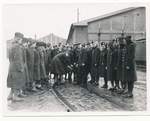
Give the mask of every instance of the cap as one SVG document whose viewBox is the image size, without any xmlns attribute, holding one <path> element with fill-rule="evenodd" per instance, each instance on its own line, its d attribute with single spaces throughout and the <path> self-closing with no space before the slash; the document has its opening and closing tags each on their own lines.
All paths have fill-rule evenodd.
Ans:
<svg viewBox="0 0 150 121">
<path fill-rule="evenodd" d="M 15 37 L 23 38 L 25 36 L 23 34 L 19 32 L 15 32 Z"/>
</svg>

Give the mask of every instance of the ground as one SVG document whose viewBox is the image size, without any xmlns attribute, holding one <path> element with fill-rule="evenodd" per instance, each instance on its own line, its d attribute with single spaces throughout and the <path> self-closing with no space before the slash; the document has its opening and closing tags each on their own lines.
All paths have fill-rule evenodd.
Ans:
<svg viewBox="0 0 150 121">
<path fill-rule="evenodd" d="M 128 110 L 127 106 L 128 108 L 129 106 L 129 110 L 139 111 L 143 111 L 146 110 L 146 72 L 141 71 L 137 71 L 138 80 L 135 84 L 134 92 L 134 96 L 133 99 L 123 99 L 117 95 L 118 96 L 113 96 L 109 97 L 113 100 L 115 98 L 119 100 L 124 104 L 125 104 L 125 108 L 118 105 L 112 101 L 99 96 L 94 93 L 92 93 L 85 89 L 76 85 L 76 86 L 68 84 L 64 85 L 61 86 L 57 88 L 58 91 L 65 99 L 77 112 L 84 111 L 124 111 Z M 47 112 L 65 112 L 68 110 L 67 109 L 62 102 L 58 100 L 51 90 L 43 90 L 45 91 L 40 91 L 36 93 L 33 93 L 28 96 L 21 102 L 17 102 L 13 103 L 9 101 L 8 104 L 8 110 L 13 111 L 22 111 Z M 100 85 L 104 84 L 102 79 L 100 79 L 100 80 Z M 98 89 L 101 89 L 99 85 Z"/>
</svg>

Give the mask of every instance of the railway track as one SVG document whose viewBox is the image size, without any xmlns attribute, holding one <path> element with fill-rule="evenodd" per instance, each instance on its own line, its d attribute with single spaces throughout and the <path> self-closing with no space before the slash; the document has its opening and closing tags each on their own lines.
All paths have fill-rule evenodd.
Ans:
<svg viewBox="0 0 150 121">
<path fill-rule="evenodd" d="M 58 98 L 67 106 L 69 110 L 74 112 L 87 111 L 131 111 L 138 110 L 140 111 L 145 110 L 146 105 L 144 101 L 142 104 L 144 105 L 140 107 L 140 102 L 137 101 L 139 100 L 138 97 L 139 97 L 136 93 L 135 96 L 133 99 L 125 99 L 116 94 L 113 93 L 113 95 L 110 91 L 106 90 L 100 90 L 90 86 L 89 85 L 88 90 L 83 88 L 82 87 L 69 84 L 67 85 L 62 85 L 58 87 L 53 89 Z M 136 90 L 141 90 L 142 93 L 142 95 L 144 90 L 137 87 Z M 143 99 L 145 98 L 143 94 Z M 135 105 L 136 104 L 138 105 Z"/>
<path fill-rule="evenodd" d="M 50 90 L 52 93 L 60 103 L 64 105 L 64 106 L 67 110 L 67 112 L 74 112 L 75 110 L 63 96 L 59 94 L 59 93 L 55 88 L 51 88 Z"/>
<path fill-rule="evenodd" d="M 87 111 L 112 111 L 129 110 L 125 107 L 121 106 L 114 102 L 109 100 L 104 97 L 99 96 L 94 93 L 91 93 L 87 90 L 78 86 L 70 85 L 66 86 L 61 86 L 53 90 L 55 94 L 56 94 L 60 101 L 61 100 L 66 106 L 67 104 L 68 109 L 74 112 Z"/>
</svg>

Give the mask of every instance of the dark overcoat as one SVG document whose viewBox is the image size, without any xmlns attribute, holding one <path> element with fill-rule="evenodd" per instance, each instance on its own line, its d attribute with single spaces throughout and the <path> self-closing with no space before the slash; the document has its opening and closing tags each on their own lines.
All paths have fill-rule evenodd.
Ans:
<svg viewBox="0 0 150 121">
<path fill-rule="evenodd" d="M 100 62 L 99 71 L 100 77 L 104 77 L 106 71 L 107 63 L 107 49 L 105 47 L 105 49 L 101 51 L 100 56 Z"/>
<path fill-rule="evenodd" d="M 26 82 L 25 71 L 24 64 L 23 47 L 20 45 L 16 43 L 13 43 L 12 47 L 9 50 L 9 60 L 10 64 L 9 65 L 9 69 L 7 81 L 7 85 L 9 88 L 20 89 L 24 88 Z"/>
<path fill-rule="evenodd" d="M 35 49 L 34 52 L 34 74 L 33 79 L 36 80 L 40 80 L 41 79 L 40 74 L 40 53 L 38 49 Z"/>
<path fill-rule="evenodd" d="M 87 68 L 88 66 L 88 51 L 84 48 L 83 48 L 80 50 L 78 62 L 79 66 L 82 66 L 85 65 L 83 66 Z"/>
<path fill-rule="evenodd" d="M 45 63 L 45 56 L 43 50 L 40 50 L 40 77 L 41 79 L 45 79 L 46 78 L 46 74 Z"/>
<path fill-rule="evenodd" d="M 51 68 L 52 55 L 51 53 L 52 51 L 53 50 L 49 49 L 47 51 L 47 58 L 46 71 L 47 74 L 50 72 Z"/>
<path fill-rule="evenodd" d="M 28 68 L 29 78 L 30 82 L 33 82 L 33 78 L 34 68 L 34 48 L 29 47 L 27 50 L 27 64 Z"/>
<path fill-rule="evenodd" d="M 25 47 L 23 47 L 23 51 L 24 61 L 25 75 L 26 79 L 26 83 L 29 83 L 30 82 L 28 69 L 27 60 L 27 48 Z"/>
<path fill-rule="evenodd" d="M 126 46 L 122 47 L 123 48 L 119 47 L 118 52 L 118 61 L 117 64 L 118 62 L 117 75 L 117 80 L 125 81 L 125 63 L 126 53 L 127 49 L 126 51 Z"/>
<path fill-rule="evenodd" d="M 127 45 L 126 57 L 125 62 L 126 68 L 128 65 L 129 69 L 125 68 L 125 80 L 128 81 L 137 81 L 136 69 L 135 60 L 135 50 L 136 46 L 135 43 L 132 42 L 130 45 Z"/>
<path fill-rule="evenodd" d="M 92 50 L 92 54 L 91 57 L 92 55 L 91 62 L 91 74 L 97 76 L 99 75 L 99 71 L 100 61 L 100 52 L 99 48 L 95 47 L 97 48 L 93 48 Z"/>
<path fill-rule="evenodd" d="M 118 66 L 119 66 L 117 62 L 118 62 L 118 48 L 116 46 L 114 49 L 113 47 L 112 59 L 112 63 L 111 61 L 112 67 L 112 80 L 117 80 L 117 74 Z"/>
<path fill-rule="evenodd" d="M 61 53 L 57 54 L 52 60 L 51 65 L 51 73 L 56 74 L 66 74 L 69 70 L 68 66 L 70 65 L 70 56 L 65 53 Z"/>
<path fill-rule="evenodd" d="M 113 49 L 108 49 L 107 58 L 107 79 L 111 81 L 112 79 L 112 74 L 113 68 L 112 61 Z"/>
</svg>

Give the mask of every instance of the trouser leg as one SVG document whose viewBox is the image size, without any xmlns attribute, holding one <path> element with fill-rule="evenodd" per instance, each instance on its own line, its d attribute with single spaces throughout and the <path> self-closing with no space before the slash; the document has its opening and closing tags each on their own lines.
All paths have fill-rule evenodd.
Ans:
<svg viewBox="0 0 150 121">
<path fill-rule="evenodd" d="M 68 80 L 70 84 L 72 82 L 71 75 L 72 77 L 72 72 L 69 72 L 68 75 Z"/>
<path fill-rule="evenodd" d="M 128 90 L 129 94 L 133 94 L 134 82 L 135 81 L 128 81 Z"/>
</svg>

